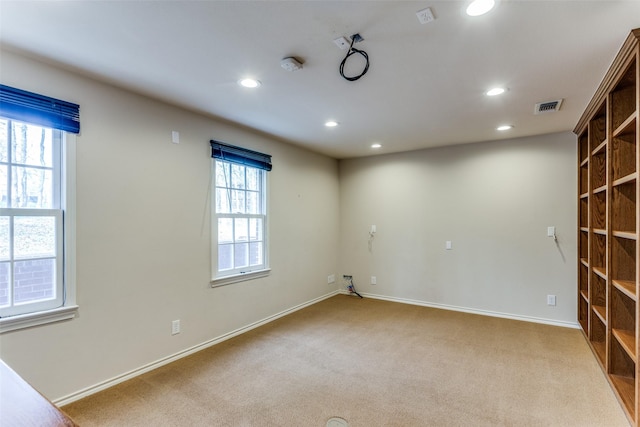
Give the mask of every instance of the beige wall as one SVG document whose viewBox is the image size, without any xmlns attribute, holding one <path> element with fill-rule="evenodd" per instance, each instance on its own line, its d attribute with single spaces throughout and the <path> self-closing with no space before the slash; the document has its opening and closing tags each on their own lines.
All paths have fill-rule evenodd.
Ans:
<svg viewBox="0 0 640 427">
<path fill-rule="evenodd" d="M 342 281 L 327 286 L 327 274 L 353 274 L 360 291 L 392 299 L 570 323 L 575 323 L 575 137 L 567 133 L 341 161 L 337 161 L 275 140 L 242 128 L 174 107 L 3 51 L 0 72 L 2 83 L 78 103 L 81 107 L 81 133 L 77 139 L 77 301 L 80 307 L 78 319 L 0 335 L 0 356 L 49 398 L 55 401 L 337 290 Z M 270 198 L 271 276 L 215 289 L 209 288 L 209 213 L 210 138 L 273 154 L 274 169 L 269 175 Z M 558 227 L 559 245 L 545 235 L 550 224 Z M 181 319 L 182 334 L 170 336 L 171 320 Z M 369 252 L 367 241 L 371 223 L 379 228 Z M 557 294 L 558 306 L 546 306 L 546 294 Z M 171 144 L 172 130 L 180 131 L 180 145 Z M 453 251 L 444 251 L 445 239 L 453 242 Z M 377 276 L 378 285 L 368 285 L 371 275 Z"/>
<path fill-rule="evenodd" d="M 338 237 L 339 195 L 337 161 L 224 123 L 37 63 L 7 52 L 2 52 L 1 73 L 2 83 L 81 104 L 81 133 L 77 139 L 77 301 L 80 307 L 78 319 L 0 335 L 0 356 L 50 399 L 58 399 L 335 291 L 338 284 L 328 285 L 326 276 L 336 272 Z M 210 288 L 210 227 L 209 220 L 210 138 L 265 152 L 273 156 L 273 171 L 269 173 L 270 200 L 271 276 L 214 289 Z M 181 319 L 182 334 L 171 336 L 171 320 Z M 180 145 L 171 144 L 171 131 L 180 131 Z"/>
<path fill-rule="evenodd" d="M 362 292 L 421 304 L 446 306 L 519 318 L 536 318 L 555 323 L 576 325 L 576 168 L 575 135 L 563 133 L 340 161 L 341 213 L 341 240 L 340 273 L 353 275 L 357 289 Z M 547 226 L 557 227 L 558 245 L 547 235 Z M 547 294 L 557 295 L 557 306 L 546 306 Z M 374 223 L 377 231 L 369 250 L 368 233 Z M 444 250 L 447 239 L 452 242 L 452 251 Z M 370 285 L 370 276 L 376 276 L 377 285 Z"/>
</svg>

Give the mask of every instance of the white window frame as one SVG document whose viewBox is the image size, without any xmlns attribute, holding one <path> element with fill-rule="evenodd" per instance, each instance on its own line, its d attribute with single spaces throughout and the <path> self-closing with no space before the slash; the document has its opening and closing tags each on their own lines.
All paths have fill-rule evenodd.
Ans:
<svg viewBox="0 0 640 427">
<path fill-rule="evenodd" d="M 62 258 L 63 291 L 62 303 L 58 307 L 22 314 L 0 318 L 0 334 L 17 330 L 74 318 L 77 314 L 78 308 L 76 301 L 76 177 L 76 134 L 60 131 L 61 137 L 59 142 L 61 147 L 60 184 L 60 219 L 62 223 L 62 253 L 58 255 Z"/>
<path fill-rule="evenodd" d="M 262 198 L 261 202 L 263 214 L 225 213 L 218 214 L 216 207 L 216 199 L 217 195 L 216 186 L 216 162 L 220 162 L 247 168 L 253 167 L 220 159 L 212 158 L 211 175 L 211 262 L 212 270 L 211 287 L 217 287 L 239 282 L 267 276 L 270 272 L 269 264 L 268 213 L 268 172 L 259 168 L 252 168 L 259 171 L 261 175 L 261 190 Z M 218 267 L 218 220 L 221 218 L 261 218 L 263 221 L 262 237 L 263 247 L 263 263 L 259 266 L 238 268 L 220 271 Z"/>
</svg>

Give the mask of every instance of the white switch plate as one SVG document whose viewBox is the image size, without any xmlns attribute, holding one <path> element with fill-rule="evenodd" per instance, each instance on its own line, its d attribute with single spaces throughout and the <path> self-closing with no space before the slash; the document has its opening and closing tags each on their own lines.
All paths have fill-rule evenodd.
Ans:
<svg viewBox="0 0 640 427">
<path fill-rule="evenodd" d="M 349 41 L 344 37 L 340 37 L 333 40 L 336 45 L 341 49 L 347 49 L 350 45 Z"/>
<path fill-rule="evenodd" d="M 175 335 L 180 333 L 180 320 L 176 320 L 172 321 L 172 335 Z"/>
<path fill-rule="evenodd" d="M 447 250 L 451 250 L 452 248 L 452 241 L 446 241 L 445 245 L 445 249 Z"/>
<path fill-rule="evenodd" d="M 377 284 L 377 280 L 376 276 L 371 276 L 371 285 L 375 285 Z"/>
<path fill-rule="evenodd" d="M 547 295 L 547 304 L 550 306 L 555 306 L 556 304 L 556 296 L 554 295 Z"/>
</svg>

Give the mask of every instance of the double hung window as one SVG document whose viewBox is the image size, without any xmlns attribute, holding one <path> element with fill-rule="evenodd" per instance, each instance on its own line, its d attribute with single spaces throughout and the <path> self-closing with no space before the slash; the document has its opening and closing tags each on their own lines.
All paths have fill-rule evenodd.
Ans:
<svg viewBox="0 0 640 427">
<path fill-rule="evenodd" d="M 74 104 L 6 86 L 0 84 L 0 332 L 73 317 L 76 307 L 72 293 L 73 237 L 73 181 L 71 176 L 75 161 L 71 134 L 79 133 L 79 107 Z"/>
<path fill-rule="evenodd" d="M 63 261 L 63 215 L 61 203 L 61 131 L 17 121 L 0 118 L 0 311 L 2 317 L 58 307 L 62 305 L 64 296 Z"/>
<path fill-rule="evenodd" d="M 213 280 L 262 272 L 268 269 L 267 222 L 267 171 L 271 169 L 270 156 L 236 147 L 212 141 L 213 157 L 213 187 L 214 212 L 212 226 Z"/>
</svg>

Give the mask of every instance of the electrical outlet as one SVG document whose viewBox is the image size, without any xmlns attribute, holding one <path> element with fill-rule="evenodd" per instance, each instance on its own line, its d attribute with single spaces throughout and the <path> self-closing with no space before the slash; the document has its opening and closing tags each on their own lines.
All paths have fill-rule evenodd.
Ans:
<svg viewBox="0 0 640 427">
<path fill-rule="evenodd" d="M 376 276 L 371 276 L 371 280 L 370 281 L 371 285 L 375 285 L 377 284 L 377 280 Z"/>
<path fill-rule="evenodd" d="M 172 335 L 175 335 L 180 333 L 180 320 L 176 320 L 172 321 Z"/>
<path fill-rule="evenodd" d="M 335 281 L 335 275 L 333 274 L 327 276 L 327 283 L 330 284 L 334 283 Z"/>
<path fill-rule="evenodd" d="M 556 296 L 554 295 L 547 295 L 547 304 L 550 306 L 555 306 L 556 304 Z"/>
</svg>

